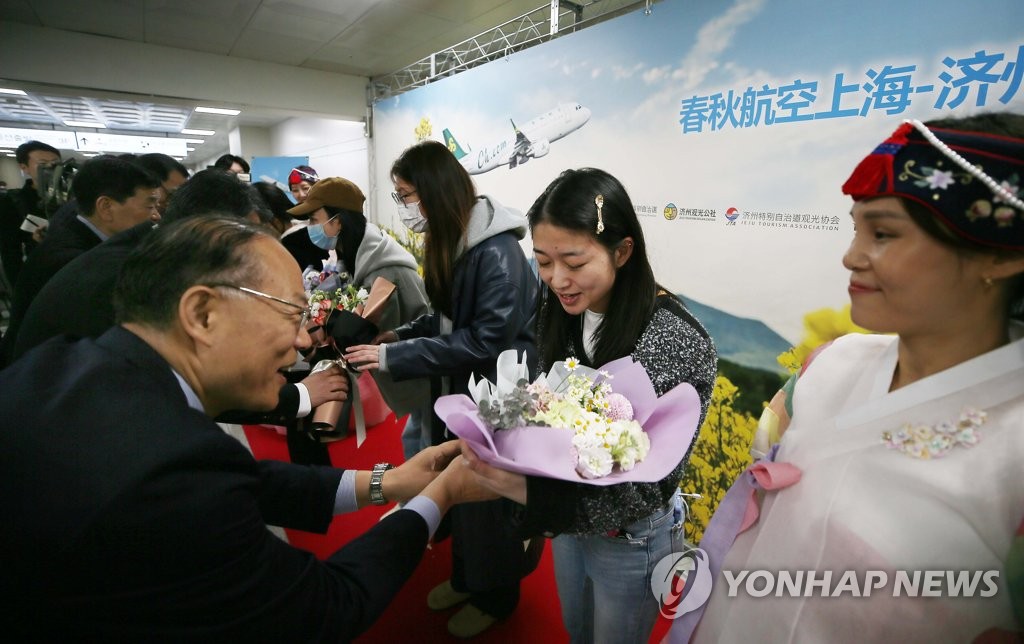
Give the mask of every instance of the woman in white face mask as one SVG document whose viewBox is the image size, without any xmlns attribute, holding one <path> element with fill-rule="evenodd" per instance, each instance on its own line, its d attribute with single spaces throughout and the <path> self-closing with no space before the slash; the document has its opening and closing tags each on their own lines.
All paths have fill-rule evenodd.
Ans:
<svg viewBox="0 0 1024 644">
<path fill-rule="evenodd" d="M 471 177 L 444 145 L 435 141 L 426 141 L 408 148 L 392 166 L 393 194 L 401 221 L 412 230 L 424 233 L 424 282 L 434 311 L 377 338 L 383 344 L 351 346 L 345 356 L 350 364 L 389 373 L 396 380 L 430 377 L 432 399 L 448 393 L 467 393 L 470 374 L 494 380 L 497 355 L 510 348 L 525 353 L 533 366 L 537 363 L 532 326 L 539 285 L 518 242 L 526 235 L 527 221 L 523 214 L 503 206 L 490 197 L 477 195 Z M 450 633 L 469 638 L 512 613 L 518 603 L 520 578 L 534 568 L 541 551 L 536 546 L 524 552 L 522 540 L 504 512 L 511 506 L 498 501 L 468 504 L 451 512 L 453 570 L 451 579 L 433 590 L 426 601 L 434 610 L 444 610 L 469 602 L 447 622 Z M 445 440 L 445 426 L 432 412 L 424 420 L 435 444 Z"/>
<path fill-rule="evenodd" d="M 427 232 L 427 221 L 422 211 L 416 190 L 400 179 L 395 178 L 395 192 L 391 193 L 396 202 L 400 219 L 405 226 L 414 232 L 419 233 Z"/>
<path fill-rule="evenodd" d="M 311 216 L 307 231 L 310 240 L 313 245 L 325 251 L 333 250 L 336 246 L 341 227 L 338 215 L 337 209 L 327 207 L 323 207 L 314 212 Z"/>
</svg>

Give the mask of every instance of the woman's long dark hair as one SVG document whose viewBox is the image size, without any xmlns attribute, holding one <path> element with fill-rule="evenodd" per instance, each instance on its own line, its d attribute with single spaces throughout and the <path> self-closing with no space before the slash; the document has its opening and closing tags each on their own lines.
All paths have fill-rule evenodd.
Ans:
<svg viewBox="0 0 1024 644">
<path fill-rule="evenodd" d="M 445 145 L 431 140 L 421 142 L 406 149 L 391 167 L 391 177 L 408 183 L 416 190 L 422 211 L 428 222 L 424 250 L 424 284 L 433 308 L 452 316 L 452 286 L 454 267 L 459 246 L 465 235 L 471 211 L 477 199 L 475 188 L 469 175 Z"/>
<path fill-rule="evenodd" d="M 599 365 L 629 355 L 649 322 L 655 304 L 658 288 L 648 257 L 642 229 L 626 190 L 616 178 L 599 169 L 566 170 L 549 185 L 532 206 L 528 214 L 531 231 L 540 223 L 590 235 L 612 256 L 626 237 L 633 238 L 633 250 L 631 256 L 617 271 L 607 310 L 597 332 L 592 364 Z M 565 358 L 573 325 L 580 325 L 580 316 L 567 314 L 548 286 L 542 290 L 540 311 L 538 315 L 538 340 L 541 362 L 546 366 Z M 594 200 L 597 195 L 603 196 L 602 216 L 605 230 L 597 235 L 597 207 Z"/>
</svg>

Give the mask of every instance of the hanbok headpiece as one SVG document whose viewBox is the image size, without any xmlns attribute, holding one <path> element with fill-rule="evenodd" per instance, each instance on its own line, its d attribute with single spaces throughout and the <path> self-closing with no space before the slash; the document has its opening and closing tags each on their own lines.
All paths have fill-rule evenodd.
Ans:
<svg viewBox="0 0 1024 644">
<path fill-rule="evenodd" d="M 1020 193 L 1021 177 L 1024 172 L 1024 140 L 1005 136 L 938 128 L 930 129 L 919 121 L 907 119 L 892 135 L 861 161 L 842 187 L 844 193 L 852 196 L 855 201 L 882 196 L 902 197 L 921 204 L 958 236 L 989 247 L 1024 251 L 1024 202 Z"/>
</svg>

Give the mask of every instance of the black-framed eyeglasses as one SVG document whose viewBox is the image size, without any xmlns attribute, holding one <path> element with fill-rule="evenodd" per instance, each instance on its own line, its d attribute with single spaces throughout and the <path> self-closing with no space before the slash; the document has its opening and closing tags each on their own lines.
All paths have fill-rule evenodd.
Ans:
<svg viewBox="0 0 1024 644">
<path fill-rule="evenodd" d="M 405 200 L 412 195 L 416 194 L 416 190 L 412 190 L 404 194 L 397 192 L 392 192 L 391 195 L 393 199 L 397 205 L 406 205 Z"/>
<path fill-rule="evenodd" d="M 230 288 L 246 294 L 287 305 L 292 308 L 301 311 L 301 315 L 298 321 L 297 330 L 303 329 L 312 317 L 312 305 L 303 306 L 290 301 L 251 288 L 225 283 L 216 283 L 214 284 L 208 284 L 209 287 Z"/>
</svg>

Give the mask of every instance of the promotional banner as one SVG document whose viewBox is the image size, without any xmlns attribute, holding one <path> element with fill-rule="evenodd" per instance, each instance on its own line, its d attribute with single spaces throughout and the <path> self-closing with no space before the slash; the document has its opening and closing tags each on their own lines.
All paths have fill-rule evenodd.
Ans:
<svg viewBox="0 0 1024 644">
<path fill-rule="evenodd" d="M 390 165 L 403 149 L 425 137 L 445 142 L 472 175 L 479 191 L 524 212 L 559 173 L 567 168 L 598 167 L 616 176 L 626 187 L 641 219 L 657 280 L 680 295 L 716 340 L 721 378 L 702 432 L 718 432 L 715 450 L 695 446 L 691 469 L 709 468 L 736 473 L 749 462 L 749 441 L 763 405 L 814 345 L 854 329 L 847 314 L 849 274 L 841 260 L 852 236 L 851 201 L 839 189 L 855 166 L 906 119 L 932 120 L 991 111 L 1024 111 L 1024 38 L 1020 29 L 1024 8 L 1018 0 L 903 2 L 864 0 L 855 3 L 802 0 L 738 0 L 699 3 L 667 0 L 653 5 L 649 16 L 641 9 L 375 104 L 374 218 L 400 230 L 391 199 Z M 692 488 L 705 495 L 693 512 L 701 525 L 725 488 L 709 489 L 707 481 L 732 479 L 707 473 Z"/>
<path fill-rule="evenodd" d="M 804 312 L 845 303 L 846 272 L 839 261 L 851 234 L 848 199 L 838 189 L 856 163 L 905 118 L 933 119 L 988 110 L 1023 108 L 1024 41 L 1019 28 L 1022 9 L 1017 0 L 987 0 L 971 3 L 937 0 L 922 14 L 919 4 L 871 0 L 855 3 L 824 3 L 807 0 L 739 0 L 714 4 L 668 0 L 655 4 L 649 17 L 640 10 L 380 102 L 375 107 L 376 219 L 397 224 L 390 198 L 390 163 L 421 136 L 447 142 L 472 173 L 479 190 L 524 211 L 562 169 L 589 166 L 604 168 L 623 181 L 644 221 L 658 279 L 673 290 L 737 316 L 758 319 L 792 344 L 800 340 Z"/>
</svg>

